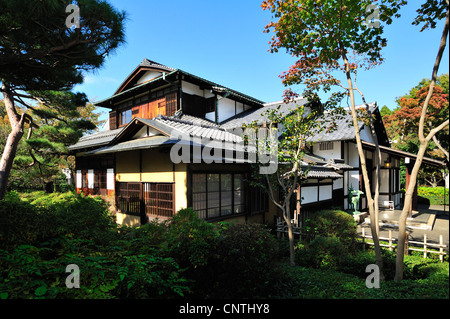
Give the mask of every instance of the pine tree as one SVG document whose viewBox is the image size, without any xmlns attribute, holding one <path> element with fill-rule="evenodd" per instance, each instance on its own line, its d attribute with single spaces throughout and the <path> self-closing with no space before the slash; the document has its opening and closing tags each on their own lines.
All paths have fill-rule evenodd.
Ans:
<svg viewBox="0 0 450 319">
<path fill-rule="evenodd" d="M 25 133 L 26 124 L 31 130 L 39 128 L 30 114 L 31 111 L 48 121 L 56 119 L 62 123 L 56 130 L 75 130 L 82 127 L 89 128 L 87 121 L 69 121 L 68 119 L 77 115 L 77 107 L 86 105 L 86 96 L 82 93 L 71 93 L 73 86 L 83 82 L 83 71 L 91 71 L 101 67 L 106 57 L 124 42 L 124 25 L 125 13 L 117 10 L 105 1 L 99 0 L 77 0 L 79 11 L 79 25 L 74 27 L 66 24 L 77 19 L 70 20 L 77 11 L 65 12 L 69 1 L 53 0 L 32 1 L 22 0 L 0 0 L 0 79 L 5 108 L 11 127 L 11 131 L 7 138 L 0 162 L 0 200 L 4 197 L 8 180 L 19 143 Z M 35 139 L 28 143 L 34 148 L 57 150 L 58 144 L 45 139 Z"/>
</svg>

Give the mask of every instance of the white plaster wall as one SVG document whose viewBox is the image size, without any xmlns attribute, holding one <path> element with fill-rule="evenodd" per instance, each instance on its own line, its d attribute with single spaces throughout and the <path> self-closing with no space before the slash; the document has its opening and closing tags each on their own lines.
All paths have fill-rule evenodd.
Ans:
<svg viewBox="0 0 450 319">
<path fill-rule="evenodd" d="M 344 178 L 338 178 L 340 179 L 335 179 L 333 182 L 333 189 L 340 189 L 344 187 Z"/>
<path fill-rule="evenodd" d="M 319 201 L 324 200 L 331 199 L 332 197 L 332 186 L 330 185 L 326 185 L 324 186 L 320 186 L 319 193 Z"/>
<path fill-rule="evenodd" d="M 115 182 L 114 177 L 114 169 L 112 168 L 108 168 L 107 171 L 107 189 L 110 190 L 114 190 L 114 186 Z"/>
<path fill-rule="evenodd" d="M 206 113 L 205 115 L 205 119 L 207 119 L 213 122 L 215 122 L 215 113 L 214 111 L 212 112 Z"/>
<path fill-rule="evenodd" d="M 317 186 L 302 186 L 301 189 L 301 195 L 302 199 L 301 203 L 304 204 L 305 204 L 318 201 L 317 200 L 317 196 L 318 188 Z"/>
<path fill-rule="evenodd" d="M 81 170 L 77 170 L 76 173 L 76 188 L 81 188 L 82 186 L 82 178 L 81 174 L 82 174 Z"/>
<path fill-rule="evenodd" d="M 356 143 L 347 143 L 348 151 L 348 164 L 354 167 L 358 167 L 359 165 L 359 157 Z M 346 156 L 347 156 L 346 152 L 345 155 Z"/>
<path fill-rule="evenodd" d="M 385 169 L 381 168 L 380 171 L 380 192 L 389 192 L 389 169 Z"/>
<path fill-rule="evenodd" d="M 204 90 L 200 89 L 199 86 L 196 85 L 185 81 L 182 81 L 182 91 L 189 94 L 193 94 L 204 97 Z"/>
<path fill-rule="evenodd" d="M 331 158 L 336 159 L 340 159 L 341 157 L 341 142 L 339 141 L 335 141 L 337 142 L 333 142 L 333 149 L 331 150 L 320 150 L 320 144 L 319 142 L 314 144 L 313 147 L 313 154 L 323 157 L 325 160 L 329 160 Z"/>
<path fill-rule="evenodd" d="M 161 76 L 162 73 L 157 71 L 148 71 L 143 74 L 143 75 L 137 82 L 137 84 L 141 84 L 145 82 L 150 80 L 159 76 Z"/>
<path fill-rule="evenodd" d="M 154 129 L 150 128 L 148 130 L 148 136 L 147 133 L 147 126 L 145 126 L 141 128 L 131 139 L 136 139 L 143 138 L 149 136 L 161 135 L 162 134 L 158 131 Z"/>
<path fill-rule="evenodd" d="M 238 114 L 244 111 L 244 104 L 239 102 L 236 102 L 236 114 Z"/>
<path fill-rule="evenodd" d="M 355 170 L 351 170 L 353 171 L 348 171 L 349 178 L 347 187 L 345 188 L 349 188 L 351 186 L 352 186 L 354 190 L 359 190 L 359 171 Z"/>
<path fill-rule="evenodd" d="M 88 188 L 93 189 L 94 187 L 94 171 L 93 169 L 89 169 L 88 172 Z"/>
<path fill-rule="evenodd" d="M 227 119 L 235 115 L 235 101 L 227 98 L 219 98 L 218 105 L 218 118 L 219 122 L 225 121 Z"/>
<path fill-rule="evenodd" d="M 182 91 L 189 94 L 192 94 L 204 97 L 205 98 L 209 98 L 214 96 L 214 95 L 210 90 L 206 90 L 200 89 L 201 88 L 197 85 L 190 83 L 191 82 L 182 81 Z"/>
</svg>

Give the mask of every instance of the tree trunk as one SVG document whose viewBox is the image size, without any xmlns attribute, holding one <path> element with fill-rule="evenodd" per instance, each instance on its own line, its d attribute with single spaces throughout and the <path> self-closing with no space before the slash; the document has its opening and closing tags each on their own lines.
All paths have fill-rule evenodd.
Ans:
<svg viewBox="0 0 450 319">
<path fill-rule="evenodd" d="M 18 145 L 20 140 L 24 134 L 24 124 L 25 114 L 24 112 L 20 118 L 15 109 L 12 95 L 7 86 L 4 83 L 2 87 L 5 106 L 11 125 L 12 130 L 8 136 L 6 143 L 0 162 L 0 200 L 2 200 L 6 193 L 8 181 L 10 174 L 12 166 L 16 153 Z"/>
<path fill-rule="evenodd" d="M 283 216 L 286 222 L 288 229 L 289 246 L 290 258 L 290 264 L 291 266 L 295 266 L 295 256 L 294 241 L 293 228 L 290 213 L 290 205 L 288 202 L 286 206 L 286 210 L 283 215 Z"/>
<path fill-rule="evenodd" d="M 450 124 L 448 119 L 429 132 L 428 136 L 425 137 L 424 132 L 424 128 L 429 101 L 431 100 L 435 85 L 438 71 L 443 53 L 446 46 L 447 35 L 449 30 L 449 11 L 447 8 L 447 13 L 438 51 L 436 59 L 433 68 L 430 86 L 422 108 L 418 131 L 419 140 L 420 144 L 415 163 L 411 172 L 409 185 L 406 191 L 404 205 L 399 221 L 399 235 L 397 248 L 396 267 L 394 281 L 401 281 L 403 278 L 403 263 L 405 250 L 406 232 L 406 222 L 417 180 L 417 176 L 428 144 L 435 134 Z"/>
<path fill-rule="evenodd" d="M 413 167 L 411 175 L 409 184 L 407 189 L 405 195 L 404 205 L 399 220 L 399 225 L 398 240 L 396 262 L 395 281 L 401 281 L 403 278 L 403 265 L 405 249 L 406 235 L 406 222 L 411 205 L 416 183 L 418 171 L 419 171 L 427 145 L 425 144 L 421 144 L 418 152 L 416 161 Z"/>
<path fill-rule="evenodd" d="M 372 197 L 370 184 L 369 182 L 367 168 L 364 154 L 361 141 L 356 114 L 355 100 L 354 95 L 354 90 L 350 72 L 350 68 L 348 60 L 345 51 L 345 49 L 341 46 L 343 61 L 344 59 L 346 77 L 347 77 L 349 96 L 350 94 L 351 110 L 357 147 L 361 165 L 361 169 L 363 174 L 364 183 L 364 187 L 366 194 L 367 203 L 369 211 L 369 215 L 371 222 L 371 231 L 375 249 L 376 263 L 380 271 L 380 279 L 383 280 L 384 276 L 382 270 L 382 263 L 381 248 L 379 242 L 377 227 L 378 222 L 376 214 L 374 207 L 374 201 Z"/>
</svg>

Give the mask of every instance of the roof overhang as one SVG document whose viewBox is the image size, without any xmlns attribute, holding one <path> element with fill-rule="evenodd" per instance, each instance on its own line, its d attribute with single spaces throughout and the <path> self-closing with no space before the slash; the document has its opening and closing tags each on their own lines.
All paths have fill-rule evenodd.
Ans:
<svg viewBox="0 0 450 319">
<path fill-rule="evenodd" d="M 418 155 L 407 152 L 380 145 L 379 146 L 380 150 L 385 153 L 399 157 L 404 158 L 409 158 L 413 160 L 414 162 L 417 158 L 417 156 Z M 431 165 L 437 167 L 442 167 L 447 166 L 445 162 L 430 158 L 426 157 L 424 157 L 422 161 L 424 164 Z M 364 141 L 362 141 L 363 148 L 369 150 L 373 150 L 377 149 L 375 144 Z"/>
</svg>

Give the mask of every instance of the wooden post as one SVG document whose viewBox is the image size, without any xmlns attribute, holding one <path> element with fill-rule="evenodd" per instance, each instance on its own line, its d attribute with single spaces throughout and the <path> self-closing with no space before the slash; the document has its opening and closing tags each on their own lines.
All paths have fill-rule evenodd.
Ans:
<svg viewBox="0 0 450 319">
<path fill-rule="evenodd" d="M 424 234 L 424 255 L 423 255 L 426 260 L 427 257 L 427 236 L 428 235 Z"/>
<path fill-rule="evenodd" d="M 366 228 L 362 227 L 362 231 L 363 245 L 363 249 L 365 252 L 365 229 Z"/>
<path fill-rule="evenodd" d="M 440 235 L 440 239 L 439 242 L 441 246 L 440 247 L 439 252 L 439 256 L 440 262 L 443 262 L 444 253 L 443 248 L 443 237 L 444 236 Z"/>
<path fill-rule="evenodd" d="M 389 230 L 389 250 L 391 251 L 393 250 L 392 241 L 392 232 L 393 231 Z"/>
<path fill-rule="evenodd" d="M 409 232 L 406 231 L 405 238 L 406 236 L 405 241 L 405 246 L 404 255 L 408 255 L 409 251 L 408 252 L 409 248 L 408 246 L 409 237 L 408 239 L 409 235 Z"/>
</svg>

